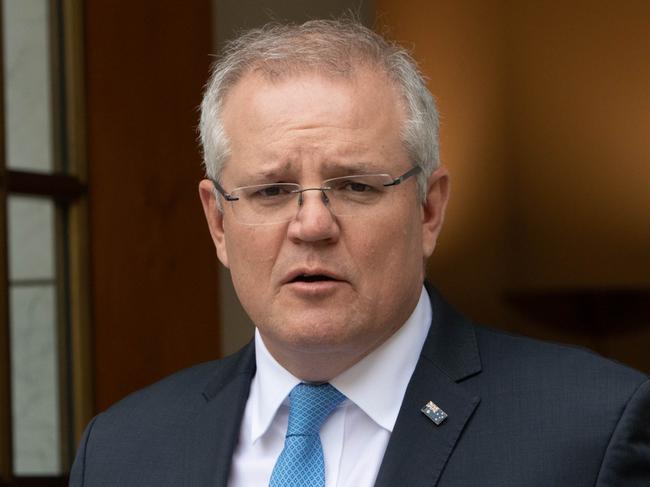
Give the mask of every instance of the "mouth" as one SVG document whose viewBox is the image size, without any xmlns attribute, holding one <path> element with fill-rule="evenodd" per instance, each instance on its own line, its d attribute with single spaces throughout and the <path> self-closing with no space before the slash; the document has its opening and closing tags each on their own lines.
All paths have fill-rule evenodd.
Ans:
<svg viewBox="0 0 650 487">
<path fill-rule="evenodd" d="M 344 280 L 342 278 L 334 273 L 324 269 L 298 269 L 289 273 L 283 281 L 284 284 L 305 283 L 320 283 L 342 281 Z"/>
<path fill-rule="evenodd" d="M 311 283 L 325 281 L 336 281 L 336 279 L 328 275 L 322 274 L 302 274 L 295 277 L 289 281 L 289 283 L 300 282 L 304 282 Z"/>
<path fill-rule="evenodd" d="M 298 268 L 287 274 L 283 282 L 285 288 L 292 296 L 308 300 L 313 304 L 313 299 L 324 299 L 331 298 L 335 293 L 339 292 L 343 289 L 342 285 L 350 283 L 341 276 L 325 268 L 304 268 Z"/>
</svg>

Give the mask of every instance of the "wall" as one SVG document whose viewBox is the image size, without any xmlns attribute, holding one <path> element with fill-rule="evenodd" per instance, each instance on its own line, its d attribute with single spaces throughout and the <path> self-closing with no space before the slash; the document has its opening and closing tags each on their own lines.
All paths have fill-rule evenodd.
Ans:
<svg viewBox="0 0 650 487">
<path fill-rule="evenodd" d="M 513 69 L 510 87 L 511 137 L 515 214 L 521 230 L 515 241 L 519 259 L 524 259 L 527 265 L 517 265 L 516 282 L 529 286 L 650 286 L 650 116 L 650 47 L 647 21 L 650 16 L 650 3 L 643 1 L 628 1 L 615 5 L 608 2 L 575 2 L 536 4 L 532 2 L 516 3 L 510 8 L 511 54 Z"/>
<path fill-rule="evenodd" d="M 378 17 L 395 39 L 411 44 L 440 106 L 442 157 L 452 173 L 452 200 L 445 229 L 428 271 L 432 279 L 454 303 L 478 321 L 544 338 L 583 344 L 645 370 L 650 370 L 650 315 L 647 307 L 650 300 L 650 186 L 648 98 L 650 49 L 643 21 L 650 13 L 648 2 L 632 1 L 615 5 L 603 2 L 462 2 L 377 0 Z"/>
</svg>

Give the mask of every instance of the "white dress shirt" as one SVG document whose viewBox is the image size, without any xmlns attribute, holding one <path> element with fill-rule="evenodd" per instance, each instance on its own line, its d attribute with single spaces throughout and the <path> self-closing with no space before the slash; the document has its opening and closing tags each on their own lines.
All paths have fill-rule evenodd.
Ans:
<svg viewBox="0 0 650 487">
<path fill-rule="evenodd" d="M 423 287 L 417 306 L 405 324 L 383 344 L 359 362 L 329 382 L 344 394 L 347 398 L 326 421 L 320 432 L 324 455 L 326 487 L 371 487 L 374 483 L 409 381 L 414 370 L 429 328 L 432 314 L 429 297 Z M 229 487 L 246 487 L 267 486 L 274 466 L 283 448 L 288 421 L 288 393 L 301 381 L 283 368 L 270 354 L 256 329 L 255 338 L 257 371 L 253 379 L 241 426 L 239 442 L 234 453 L 229 482 Z"/>
</svg>

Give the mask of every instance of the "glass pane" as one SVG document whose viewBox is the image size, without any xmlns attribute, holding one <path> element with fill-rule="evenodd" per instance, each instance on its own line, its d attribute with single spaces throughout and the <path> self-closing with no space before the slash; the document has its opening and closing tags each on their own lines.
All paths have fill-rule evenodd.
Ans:
<svg viewBox="0 0 650 487">
<path fill-rule="evenodd" d="M 55 227 L 54 223 L 55 209 L 51 200 L 28 197 L 10 195 L 8 199 L 9 275 L 10 281 L 25 280 L 53 279 L 55 275 Z"/>
<path fill-rule="evenodd" d="M 61 473 L 61 452 L 58 370 L 58 354 L 56 324 L 56 290 L 54 285 L 32 286 L 12 285 L 10 289 L 11 308 L 10 323 L 12 358 L 12 395 L 14 470 L 15 475 L 56 475 Z"/>
<path fill-rule="evenodd" d="M 18 475 L 55 475 L 60 473 L 61 458 L 60 417 L 57 304 L 55 225 L 56 210 L 53 201 L 46 199 L 9 195 L 8 200 L 9 272 L 12 406 L 14 473 Z"/>
<path fill-rule="evenodd" d="M 52 129 L 52 113 L 49 32 L 49 0 L 2 0 L 2 23 L 3 39 L 6 155 L 7 167 L 12 169 L 45 172 L 53 172 Z"/>
</svg>

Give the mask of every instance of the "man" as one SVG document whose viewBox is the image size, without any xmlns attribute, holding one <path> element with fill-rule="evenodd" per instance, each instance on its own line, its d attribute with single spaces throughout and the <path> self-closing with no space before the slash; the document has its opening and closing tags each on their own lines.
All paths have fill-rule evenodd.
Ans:
<svg viewBox="0 0 650 487">
<path fill-rule="evenodd" d="M 255 341 L 230 358 L 188 369 L 133 395 L 94 419 L 83 438 L 71 477 L 72 486 L 254 486 L 258 485 L 387 486 L 650 486 L 650 383 L 646 376 L 583 351 L 510 336 L 474 326 L 446 304 L 433 288 L 424 288 L 424 262 L 433 252 L 443 221 L 448 194 L 448 173 L 438 163 L 436 110 L 432 98 L 408 53 L 354 22 L 314 21 L 298 26 L 268 26 L 237 38 L 215 67 L 202 104 L 201 133 L 208 178 L 198 188 L 219 260 L 229 269 L 239 298 L 256 327 Z"/>
</svg>

